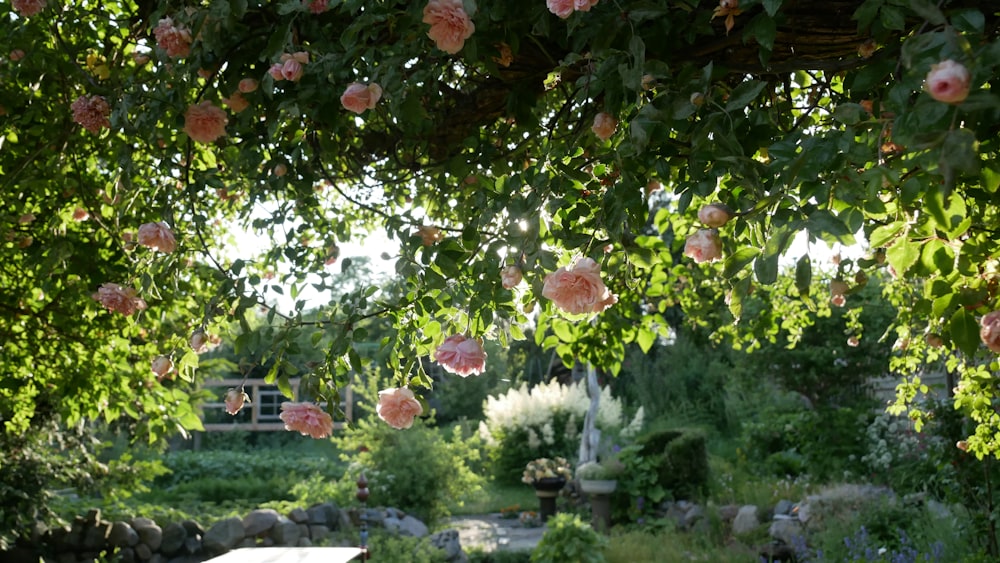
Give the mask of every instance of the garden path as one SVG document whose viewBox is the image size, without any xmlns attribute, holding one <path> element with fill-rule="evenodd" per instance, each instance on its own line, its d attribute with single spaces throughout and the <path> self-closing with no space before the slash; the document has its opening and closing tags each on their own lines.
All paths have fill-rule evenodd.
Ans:
<svg viewBox="0 0 1000 563">
<path fill-rule="evenodd" d="M 467 550 L 476 546 L 486 552 L 505 551 L 532 550 L 539 542 L 546 529 L 544 526 L 530 528 L 522 527 L 517 519 L 502 519 L 499 513 L 491 514 L 457 516 L 452 518 L 449 527 L 458 530 L 462 547 Z"/>
</svg>

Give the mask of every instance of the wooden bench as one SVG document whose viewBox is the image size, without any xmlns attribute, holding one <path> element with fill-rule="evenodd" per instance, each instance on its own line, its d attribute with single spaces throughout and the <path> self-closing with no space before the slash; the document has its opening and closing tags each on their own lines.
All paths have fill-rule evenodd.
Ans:
<svg viewBox="0 0 1000 563">
<path fill-rule="evenodd" d="M 302 547 L 298 548 L 286 547 L 254 547 L 252 548 L 240 548 L 209 560 L 204 563 L 344 563 L 361 560 L 362 549 L 354 547 Z"/>
</svg>

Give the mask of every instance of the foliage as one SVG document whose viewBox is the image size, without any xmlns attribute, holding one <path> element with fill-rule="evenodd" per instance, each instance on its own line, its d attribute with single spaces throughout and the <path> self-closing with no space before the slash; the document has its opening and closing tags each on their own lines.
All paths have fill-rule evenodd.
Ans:
<svg viewBox="0 0 1000 563">
<path fill-rule="evenodd" d="M 387 561 L 404 561 L 416 563 L 443 563 L 447 561 L 444 551 L 433 546 L 427 538 L 418 538 L 377 531 L 371 534 L 369 541 L 369 549 L 372 560 Z"/>
<path fill-rule="evenodd" d="M 577 479 L 584 480 L 612 480 L 616 478 L 619 472 L 617 467 L 608 464 L 592 461 L 581 464 L 576 468 L 575 475 Z"/>
<path fill-rule="evenodd" d="M 560 478 L 567 480 L 572 479 L 572 471 L 569 463 L 565 458 L 559 457 L 553 458 L 541 458 L 530 461 L 526 466 L 523 472 L 521 481 L 524 483 L 531 484 L 538 480 L 547 478 L 554 479 Z"/>
<path fill-rule="evenodd" d="M 412 427 L 403 432 L 394 429 L 371 416 L 357 421 L 333 439 L 342 452 L 341 459 L 349 465 L 340 478 L 338 491 L 347 498 L 341 497 L 337 500 L 343 504 L 351 502 L 356 491 L 354 483 L 362 473 L 367 477 L 370 494 L 369 503 L 395 507 L 431 524 L 449 514 L 449 506 L 476 497 L 483 483 L 483 479 L 471 471 L 469 465 L 477 461 L 479 454 L 476 438 L 463 439 L 459 428 L 455 427 L 450 437 L 445 436 L 432 426 L 433 422 L 416 419 Z"/>
<path fill-rule="evenodd" d="M 566 513 L 558 513 L 547 521 L 548 528 L 537 546 L 532 553 L 531 558 L 532 563 L 601 563 L 605 561 L 602 549 L 607 542 L 601 535 L 580 519 L 578 515 Z"/>
<path fill-rule="evenodd" d="M 470 563 L 529 563 L 531 560 L 531 551 L 527 550 L 498 550 L 491 552 L 487 552 L 474 548 L 467 551 L 467 555 Z"/>
<path fill-rule="evenodd" d="M 590 402 L 584 382 L 566 385 L 554 380 L 528 388 L 527 383 L 502 395 L 489 397 L 484 405 L 485 420 L 480 423 L 480 434 L 490 450 L 490 456 L 496 478 L 503 482 L 515 482 L 522 477 L 522 471 L 527 463 L 539 454 L 573 459 L 577 455 L 583 422 Z M 630 421 L 626 418 L 622 401 L 612 395 L 610 387 L 603 387 L 596 422 L 606 440 L 627 439 L 641 428 L 643 416 L 639 411 Z"/>
<path fill-rule="evenodd" d="M 166 488 L 208 478 L 234 481 L 255 476 L 276 475 L 288 481 L 289 486 L 297 479 L 313 475 L 317 475 L 326 479 L 336 479 L 343 475 L 344 467 L 329 456 L 323 455 L 307 455 L 299 454 L 292 456 L 280 449 L 257 449 L 250 451 L 227 450 L 209 451 L 174 451 L 166 453 L 162 459 L 170 473 L 157 479 L 154 483 L 158 488 Z"/>
<path fill-rule="evenodd" d="M 698 498 L 704 493 L 709 477 L 709 468 L 705 433 L 698 429 L 667 429 L 655 428 L 637 437 L 636 443 L 640 448 L 641 454 L 654 460 L 658 484 L 671 491 L 673 497 L 687 499 Z"/>
<path fill-rule="evenodd" d="M 875 418 L 866 430 L 868 452 L 860 459 L 866 466 L 873 481 L 888 486 L 897 493 L 902 494 L 925 491 L 935 498 L 946 498 L 946 494 L 956 486 L 956 469 L 950 462 L 951 450 L 955 449 L 954 443 L 939 434 L 939 425 L 933 420 L 918 433 L 910 420 L 883 413 Z"/>
</svg>

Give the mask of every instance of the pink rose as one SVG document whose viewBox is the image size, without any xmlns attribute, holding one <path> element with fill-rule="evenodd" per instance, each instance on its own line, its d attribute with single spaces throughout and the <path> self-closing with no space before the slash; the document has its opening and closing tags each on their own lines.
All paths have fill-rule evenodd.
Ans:
<svg viewBox="0 0 1000 563">
<path fill-rule="evenodd" d="M 159 355 L 151 361 L 151 371 L 160 379 L 161 379 L 173 370 L 174 365 L 170 358 L 164 355 Z"/>
<path fill-rule="evenodd" d="M 574 0 L 573 6 L 576 11 L 580 11 L 587 12 L 594 6 L 598 3 L 598 0 Z"/>
<path fill-rule="evenodd" d="M 569 17 L 575 10 L 575 0 L 546 0 L 547 6 L 550 12 L 556 15 L 560 18 L 565 19 Z"/>
<path fill-rule="evenodd" d="M 852 336 L 848 338 L 847 342 L 848 346 L 853 347 L 858 347 L 860 344 L 860 339 L 856 336 Z"/>
<path fill-rule="evenodd" d="M 618 122 L 612 115 L 602 112 L 596 115 L 592 126 L 592 130 L 599 139 L 603 140 L 608 140 L 615 132 Z"/>
<path fill-rule="evenodd" d="M 831 305 L 838 307 L 844 307 L 846 304 L 846 296 L 842 294 L 838 295 L 831 296 Z"/>
<path fill-rule="evenodd" d="M 175 26 L 173 20 L 169 16 L 159 20 L 157 27 L 153 29 L 157 45 L 165 51 L 169 57 L 180 58 L 187 57 L 190 53 L 190 47 L 192 40 L 189 30 L 182 26 Z"/>
<path fill-rule="evenodd" d="M 234 416 L 240 412 L 245 404 L 250 403 L 250 399 L 243 389 L 230 388 L 226 393 L 224 400 L 225 404 L 225 408 L 227 413 Z"/>
<path fill-rule="evenodd" d="M 718 203 L 714 203 L 705 206 L 700 209 L 698 213 L 698 219 L 704 224 L 710 227 L 717 228 L 722 226 L 730 220 L 734 215 L 731 209 L 726 205 Z"/>
<path fill-rule="evenodd" d="M 952 60 L 948 59 L 932 66 L 930 71 L 925 79 L 925 88 L 933 99 L 942 102 L 955 104 L 960 103 L 967 98 L 970 88 L 971 75 L 965 66 Z"/>
<path fill-rule="evenodd" d="M 403 388 L 387 389 L 379 391 L 379 402 L 376 408 L 377 415 L 392 427 L 398 429 L 410 428 L 415 417 L 423 413 L 422 406 L 409 388 Z"/>
<path fill-rule="evenodd" d="M 925 341 L 927 345 L 933 348 L 939 348 L 943 346 L 944 342 L 943 338 L 939 335 L 934 333 L 930 333 L 925 336 Z"/>
<path fill-rule="evenodd" d="M 692 258 L 698 263 L 720 259 L 722 255 L 722 243 L 717 229 L 701 229 L 694 234 L 688 237 L 685 243 L 684 254 Z"/>
<path fill-rule="evenodd" d="M 988 349 L 996 353 L 1000 353 L 1000 310 L 987 313 L 981 320 L 981 328 L 980 335 L 981 339 Z"/>
<path fill-rule="evenodd" d="M 521 283 L 523 276 L 521 269 L 515 265 L 511 265 L 506 267 L 501 271 L 502 285 L 505 289 L 511 289 Z"/>
<path fill-rule="evenodd" d="M 373 109 L 379 100 L 382 94 L 382 90 L 380 86 L 374 83 L 367 86 L 356 82 L 349 85 L 340 98 L 343 107 L 350 111 L 360 114 L 369 109 Z"/>
<path fill-rule="evenodd" d="M 137 296 L 137 291 L 130 287 L 126 288 L 118 284 L 110 283 L 106 283 L 101 285 L 94 297 L 97 300 L 108 310 L 128 316 L 133 314 L 138 311 L 147 309 L 147 305 L 145 301 Z"/>
<path fill-rule="evenodd" d="M 26 54 L 22 49 L 14 49 L 10 51 L 10 52 L 8 57 L 10 61 L 15 62 L 19 61 L 19 60 L 23 59 Z"/>
<path fill-rule="evenodd" d="M 276 177 L 283 177 L 287 172 L 287 167 L 284 163 L 279 163 L 274 166 L 272 170 L 272 174 Z"/>
<path fill-rule="evenodd" d="M 26 17 L 30 17 L 39 13 L 45 8 L 47 3 L 46 0 L 12 0 L 11 5 L 20 16 Z"/>
<path fill-rule="evenodd" d="M 439 49 L 450 54 L 455 54 L 463 48 L 465 40 L 469 38 L 475 30 L 475 26 L 465 11 L 461 0 L 430 0 L 423 10 L 423 23 L 431 25 L 427 35 L 434 41 Z"/>
<path fill-rule="evenodd" d="M 578 259 L 572 266 L 561 268 L 545 277 L 542 295 L 551 300 L 556 307 L 570 314 L 583 314 L 600 313 L 618 301 L 617 297 L 609 292 L 600 275 L 600 264 L 588 257 Z"/>
<path fill-rule="evenodd" d="M 279 81 L 284 80 L 283 69 L 283 63 L 275 63 L 269 68 L 268 72 L 272 77 L 275 81 Z"/>
<path fill-rule="evenodd" d="M 849 289 L 849 285 L 845 282 L 839 279 L 835 279 L 830 282 L 829 286 L 831 297 L 831 304 L 838 307 L 843 307 L 846 303 L 846 293 Z"/>
<path fill-rule="evenodd" d="M 209 339 L 207 334 L 201 329 L 197 329 L 192 334 L 189 340 L 189 345 L 192 350 L 197 353 L 201 353 L 207 350 Z"/>
<path fill-rule="evenodd" d="M 75 221 L 86 221 L 89 217 L 89 212 L 85 209 L 77 207 L 74 211 L 71 218 Z"/>
<path fill-rule="evenodd" d="M 101 96 L 94 95 L 89 98 L 85 96 L 80 96 L 71 106 L 74 122 L 80 124 L 88 131 L 93 134 L 98 134 L 102 128 L 106 128 L 110 127 L 109 117 L 111 110 L 105 99 Z"/>
<path fill-rule="evenodd" d="M 418 228 L 416 234 L 420 237 L 421 241 L 424 246 L 431 246 L 443 239 L 443 232 L 437 227 L 424 225 Z"/>
<path fill-rule="evenodd" d="M 240 113 L 249 107 L 249 103 L 238 90 L 228 98 L 223 98 L 223 102 L 235 113 Z"/>
<path fill-rule="evenodd" d="M 434 359 L 447 371 L 465 377 L 482 373 L 485 368 L 486 355 L 479 341 L 474 339 L 468 339 L 459 333 L 449 337 L 435 350 Z"/>
<path fill-rule="evenodd" d="M 192 140 L 203 143 L 209 143 L 226 134 L 225 128 L 228 121 L 225 111 L 215 106 L 210 101 L 204 101 L 198 104 L 189 106 L 185 116 L 184 130 Z"/>
<path fill-rule="evenodd" d="M 297 431 L 304 435 L 308 435 L 316 439 L 325 438 L 332 434 L 333 426 L 332 417 L 318 406 L 312 403 L 283 402 L 281 406 L 282 413 L 278 416 L 285 424 L 286 430 Z"/>
<path fill-rule="evenodd" d="M 259 85 L 258 81 L 252 78 L 245 78 L 240 80 L 238 84 L 238 88 L 239 92 L 244 93 L 251 93 L 257 90 Z"/>
<path fill-rule="evenodd" d="M 301 64 L 304 65 L 309 63 L 309 53 L 304 51 L 299 51 L 294 53 L 282 55 L 282 62 L 287 61 L 286 57 L 295 60 Z"/>
<path fill-rule="evenodd" d="M 176 242 L 173 234 L 168 225 L 164 222 L 155 222 L 142 224 L 138 230 L 138 244 L 154 249 L 164 253 L 172 253 L 176 247 Z"/>
<path fill-rule="evenodd" d="M 328 8 L 328 0 L 312 0 L 307 2 L 308 6 L 308 10 L 313 14 L 318 15 L 324 13 Z"/>
<path fill-rule="evenodd" d="M 284 79 L 295 82 L 299 81 L 303 74 L 303 67 L 301 63 L 293 58 L 283 62 L 281 71 Z"/>
</svg>

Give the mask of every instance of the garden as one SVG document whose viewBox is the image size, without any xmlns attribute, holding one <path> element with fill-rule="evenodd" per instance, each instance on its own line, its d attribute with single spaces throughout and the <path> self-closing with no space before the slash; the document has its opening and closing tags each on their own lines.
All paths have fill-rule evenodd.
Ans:
<svg viewBox="0 0 1000 563">
<path fill-rule="evenodd" d="M 995 3 L 966 0 L 384 0 L 13 0 L 0 5 L 0 560 L 15 563 L 198 563 L 239 548 L 364 547 L 376 561 L 514 562 L 980 562 L 1000 560 L 996 506 L 1000 451 L 1000 95 L 1000 13 Z M 488 539 L 469 533 L 470 521 L 494 527 Z"/>
</svg>

